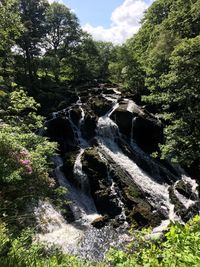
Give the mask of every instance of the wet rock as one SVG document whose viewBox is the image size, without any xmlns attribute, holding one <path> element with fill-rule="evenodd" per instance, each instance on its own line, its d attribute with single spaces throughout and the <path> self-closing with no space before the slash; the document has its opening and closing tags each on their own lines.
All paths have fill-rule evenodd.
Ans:
<svg viewBox="0 0 200 267">
<path fill-rule="evenodd" d="M 87 112 L 85 116 L 85 121 L 83 129 L 84 137 L 88 140 L 92 139 L 93 138 L 94 138 L 96 133 L 95 133 L 97 121 L 97 117 Z"/>
<path fill-rule="evenodd" d="M 170 199 L 172 204 L 174 204 L 174 211 L 178 214 L 176 215 L 183 216 L 184 216 L 185 212 L 185 208 L 183 204 L 181 203 L 180 202 L 174 191 L 174 190 L 173 186 L 170 186 L 169 189 L 169 193 Z"/>
<path fill-rule="evenodd" d="M 54 141 L 58 142 L 61 153 L 64 153 L 69 150 L 75 145 L 75 138 L 74 133 L 69 120 L 61 117 L 59 117 L 49 121 L 47 125 L 47 136 L 49 136 L 52 141 Z"/>
<path fill-rule="evenodd" d="M 163 142 L 163 128 L 161 122 L 155 117 L 132 102 L 131 107 L 127 110 L 128 102 L 121 102 L 119 108 L 112 113 L 111 118 L 115 121 L 119 128 L 121 133 L 125 135 L 129 138 L 132 137 L 141 148 L 146 152 L 151 153 L 154 151 L 158 150 L 158 144 Z"/>
<path fill-rule="evenodd" d="M 75 125 L 78 125 L 78 123 L 81 117 L 81 110 L 78 108 L 74 108 L 70 110 L 70 117 L 72 121 Z"/>
<path fill-rule="evenodd" d="M 105 225 L 108 221 L 108 217 L 106 216 L 100 216 L 97 218 L 91 223 L 93 227 L 100 229 L 101 228 L 105 226 Z"/>
<path fill-rule="evenodd" d="M 69 152 L 65 154 L 63 164 L 63 171 L 68 179 L 72 182 L 74 182 L 74 176 L 73 172 L 74 164 L 76 160 L 77 155 L 79 151 L 79 149 L 78 148 L 74 148 L 74 150 L 72 150 Z"/>
<path fill-rule="evenodd" d="M 127 219 L 130 224 L 134 224 L 135 227 L 147 226 L 151 225 L 150 226 L 154 227 L 161 223 L 161 220 L 165 218 L 164 217 L 158 210 L 154 210 L 152 206 L 150 205 L 146 199 L 146 197 L 141 190 L 136 187 L 131 186 L 127 187 L 124 187 L 124 191 L 123 189 L 122 192 L 124 197 L 124 201 L 126 208 Z"/>
<path fill-rule="evenodd" d="M 111 115 L 111 117 L 115 122 L 118 126 L 120 130 L 121 133 L 129 137 L 131 137 L 131 130 L 132 126 L 133 114 L 130 112 L 120 107 Z"/>
<path fill-rule="evenodd" d="M 177 186 L 172 186 L 170 187 L 169 188 L 169 192 L 171 203 L 174 204 L 174 210 L 178 216 L 179 215 L 182 219 L 182 220 L 186 222 L 190 219 L 196 214 L 197 214 L 200 208 L 200 204 L 199 200 L 197 201 L 195 201 L 186 207 L 184 205 L 179 199 L 176 194 L 175 191 L 175 190 L 179 191 L 178 190 L 174 188 Z M 182 182 L 184 181 L 180 181 L 178 187 L 181 185 L 182 188 Z M 185 190 L 181 190 L 181 193 L 186 193 Z M 180 192 L 180 189 L 179 190 Z"/>
<path fill-rule="evenodd" d="M 185 182 L 186 181 L 181 180 L 177 182 L 175 186 L 175 189 L 182 195 L 189 199 L 194 200 L 196 199 L 196 195 L 193 193 L 192 188 L 190 184 Z"/>
<path fill-rule="evenodd" d="M 154 121 L 147 118 L 137 117 L 136 116 L 132 130 L 133 131 L 132 136 L 133 138 L 137 143 L 145 152 L 149 152 L 150 153 L 154 151 L 158 150 L 158 144 L 163 142 L 163 130 L 161 126 Z"/>
<path fill-rule="evenodd" d="M 107 100 L 104 98 L 100 96 L 99 97 L 93 98 L 92 97 L 91 105 L 91 109 L 94 111 L 95 115 L 99 116 L 99 117 L 104 115 L 111 109 L 113 104 L 112 103 L 112 102 Z"/>
<path fill-rule="evenodd" d="M 121 209 L 118 205 L 114 197 L 112 196 L 110 187 L 111 183 L 108 179 L 107 167 L 100 157 L 97 150 L 95 148 L 93 149 L 87 149 L 84 154 L 82 164 L 83 162 L 83 170 L 87 175 L 89 179 L 91 191 L 91 194 L 94 199 L 95 204 L 99 213 L 103 214 L 107 214 L 110 218 L 112 218 L 121 213 Z"/>
<path fill-rule="evenodd" d="M 142 190 L 138 187 L 127 173 L 118 166 L 117 166 L 113 163 L 110 162 L 111 168 L 110 174 L 113 179 L 116 183 L 119 189 L 121 195 L 121 199 L 124 204 L 126 217 L 129 224 L 134 226 L 137 227 L 145 226 L 149 226 L 149 225 L 153 227 L 159 224 L 164 217 L 159 211 L 154 209 L 150 204 L 147 199 L 146 196 Z"/>
</svg>

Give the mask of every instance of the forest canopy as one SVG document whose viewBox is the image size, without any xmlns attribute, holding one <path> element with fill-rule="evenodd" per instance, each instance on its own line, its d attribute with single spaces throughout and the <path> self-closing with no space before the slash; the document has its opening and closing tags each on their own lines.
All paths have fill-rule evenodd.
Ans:
<svg viewBox="0 0 200 267">
<path fill-rule="evenodd" d="M 199 77 L 200 73 L 200 0 L 156 0 L 147 11 L 142 21 L 141 27 L 138 33 L 131 38 L 123 45 L 117 48 L 117 57 L 116 61 L 110 64 L 111 78 L 115 82 L 120 83 L 134 94 L 139 94 L 142 98 L 142 102 L 151 111 L 158 115 L 162 120 L 165 126 L 165 142 L 161 147 L 162 157 L 180 163 L 193 170 L 197 176 L 200 168 L 200 155 L 199 151 L 200 145 L 200 130 L 199 126 L 200 110 L 200 81 Z"/>
</svg>

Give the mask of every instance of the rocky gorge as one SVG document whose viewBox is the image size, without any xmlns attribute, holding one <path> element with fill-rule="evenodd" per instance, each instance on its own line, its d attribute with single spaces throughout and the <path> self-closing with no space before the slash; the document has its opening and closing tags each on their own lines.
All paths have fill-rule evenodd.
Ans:
<svg viewBox="0 0 200 267">
<path fill-rule="evenodd" d="M 197 182 L 189 177 L 179 166 L 175 166 L 164 160 L 152 157 L 152 153 L 158 150 L 158 145 L 163 142 L 163 126 L 160 119 L 135 103 L 133 99 L 122 95 L 118 89 L 108 84 L 100 84 L 96 85 L 78 88 L 74 94 L 74 103 L 52 114 L 46 124 L 46 129 L 43 134 L 59 144 L 59 154 L 54 157 L 55 170 L 54 175 L 59 185 L 67 189 L 66 197 L 68 201 L 65 207 L 65 212 L 59 212 L 52 206 L 43 202 L 35 213 L 40 214 L 41 207 L 44 211 L 43 218 L 38 215 L 39 222 L 48 221 L 39 237 L 43 241 L 59 245 L 65 251 L 86 257 L 93 260 L 104 257 L 105 252 L 112 246 L 120 247 L 133 238 L 129 235 L 128 228 L 139 229 L 146 226 L 152 226 L 155 233 L 160 233 L 163 227 L 173 221 L 185 222 L 200 210 L 199 191 Z"/>
</svg>

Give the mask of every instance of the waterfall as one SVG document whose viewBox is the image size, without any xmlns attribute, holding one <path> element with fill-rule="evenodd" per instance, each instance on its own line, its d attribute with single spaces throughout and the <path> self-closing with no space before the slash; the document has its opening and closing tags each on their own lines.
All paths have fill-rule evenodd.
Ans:
<svg viewBox="0 0 200 267">
<path fill-rule="evenodd" d="M 164 214 L 169 216 L 170 220 L 175 220 L 179 219 L 174 212 L 174 206 L 170 202 L 168 187 L 166 183 L 160 184 L 156 182 L 149 176 L 145 173 L 129 158 L 125 155 L 123 153 L 115 141 L 119 132 L 118 127 L 110 118 L 111 115 L 115 110 L 118 106 L 116 103 L 111 110 L 104 116 L 99 118 L 97 126 L 97 132 L 99 145 L 102 150 L 111 157 L 114 162 L 125 170 L 130 177 L 132 178 L 134 183 L 144 192 L 148 193 L 149 197 L 149 201 L 151 205 L 161 210 Z"/>
<path fill-rule="evenodd" d="M 54 172 L 59 185 L 67 189 L 64 199 L 68 200 L 70 209 L 73 214 L 74 223 L 69 223 L 54 206 L 46 202 L 40 203 L 35 213 L 43 232 L 38 236 L 40 240 L 59 245 L 66 251 L 92 259 L 101 259 L 108 248 L 112 245 L 121 246 L 122 242 L 130 241 L 130 237 L 127 233 L 127 223 L 130 219 L 127 209 L 131 212 L 134 208 L 145 202 L 149 208 L 151 215 L 160 217 L 161 225 L 154 229 L 153 235 L 159 235 L 163 229 L 167 227 L 170 221 L 182 221 L 179 209 L 183 207 L 185 213 L 189 214 L 190 210 L 199 205 L 199 198 L 196 181 L 191 179 L 181 171 L 177 170 L 177 174 L 160 162 L 155 160 L 141 149 L 134 140 L 134 131 L 138 116 L 146 116 L 145 111 L 129 99 L 123 99 L 119 91 L 114 88 L 108 88 L 108 93 L 103 85 L 101 88 L 94 88 L 93 92 L 88 89 L 83 93 L 83 97 L 78 96 L 78 101 L 62 111 L 54 112 L 50 121 L 58 119 L 59 117 L 66 118 L 68 125 L 75 138 L 66 149 L 63 154 L 72 153 L 75 158 L 71 167 L 72 171 L 69 175 L 63 173 L 63 158 L 56 154 L 53 159 L 56 166 Z M 127 136 L 120 134 L 121 128 L 110 118 L 117 117 L 122 108 L 128 119 Z M 105 115 L 98 117 L 92 104 L 97 97 L 97 103 L 101 102 L 106 103 L 106 109 L 111 108 Z M 88 117 L 95 118 L 94 133 L 86 141 L 83 132 L 89 124 Z M 140 195 L 137 200 L 126 199 L 126 190 L 129 186 L 137 189 Z M 93 227 L 94 223 L 102 220 L 108 216 L 107 221 L 98 228 Z M 114 207 L 118 212 L 109 214 L 110 207 Z M 58 138 L 61 142 L 65 142 L 67 131 L 63 138 Z M 121 175 L 125 177 L 124 181 L 120 181 Z M 140 158 L 145 165 L 149 165 L 144 167 L 140 162 Z M 118 224 L 116 228 L 113 227 L 113 222 Z M 84 157 L 84 169 L 81 163 Z M 91 157 L 92 164 L 87 165 Z M 131 214 L 131 219 L 134 219 L 135 214 Z M 152 120 L 156 120 L 154 116 L 150 115 Z M 114 173 L 119 169 L 120 175 Z M 146 221 L 151 222 L 148 216 Z M 82 101 L 87 98 L 87 103 Z M 96 204 L 99 212 L 103 215 L 98 214 Z M 89 187 L 91 182 L 93 188 Z M 122 120 L 122 124 L 127 123 Z M 101 202 L 103 207 L 101 211 Z"/>
<path fill-rule="evenodd" d="M 133 130 L 135 125 L 136 119 L 136 118 L 135 116 L 132 120 L 131 127 L 131 136 L 130 134 L 131 138 L 131 144 L 133 144 Z"/>
<path fill-rule="evenodd" d="M 116 188 L 116 184 L 113 180 L 110 174 L 110 167 L 107 163 L 107 161 L 105 157 L 100 153 L 102 152 L 99 152 L 99 155 L 100 157 L 107 166 L 107 178 L 111 185 L 110 187 L 111 191 L 111 196 L 117 197 L 116 198 L 116 200 L 118 204 L 118 207 L 122 208 L 120 209 L 122 210 L 120 215 L 118 216 L 120 220 L 124 222 L 124 227 L 128 226 L 128 224 L 126 220 L 125 210 L 125 206 L 121 199 L 121 193 L 119 189 L 117 192 Z"/>
</svg>

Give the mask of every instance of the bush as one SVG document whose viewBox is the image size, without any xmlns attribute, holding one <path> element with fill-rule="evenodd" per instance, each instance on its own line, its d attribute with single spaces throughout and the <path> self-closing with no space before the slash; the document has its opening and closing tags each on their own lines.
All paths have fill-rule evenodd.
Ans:
<svg viewBox="0 0 200 267">
<path fill-rule="evenodd" d="M 121 267 L 137 267 L 141 266 L 148 267 L 176 267 L 199 266 L 200 258 L 200 217 L 196 216 L 190 221 L 184 225 L 179 224 L 171 225 L 169 229 L 165 235 L 165 241 L 158 240 L 150 241 L 145 239 L 145 235 L 140 234 L 138 239 L 129 247 L 134 252 L 125 252 L 121 251 L 111 250 L 107 257 L 107 262 L 112 264 L 112 266 Z"/>
</svg>

